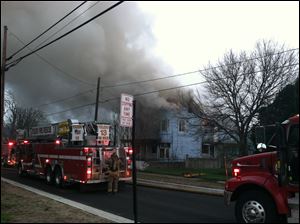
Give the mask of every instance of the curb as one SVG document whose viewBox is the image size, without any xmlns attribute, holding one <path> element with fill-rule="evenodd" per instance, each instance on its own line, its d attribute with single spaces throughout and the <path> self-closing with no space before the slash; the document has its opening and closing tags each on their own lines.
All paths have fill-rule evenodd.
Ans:
<svg viewBox="0 0 300 224">
<path fill-rule="evenodd" d="M 143 179 L 139 179 L 137 182 L 138 185 L 146 186 L 151 187 L 164 189 L 168 189 L 182 191 L 194 193 L 198 193 L 205 194 L 220 196 L 224 196 L 224 190 L 211 188 L 194 186 L 188 185 L 179 184 L 173 183 L 169 183 L 157 181 Z M 133 183 L 131 182 L 127 182 L 131 184 Z"/>
<path fill-rule="evenodd" d="M 118 223 L 134 223 L 134 221 L 114 214 L 98 209 L 67 199 L 63 198 L 63 197 L 48 193 L 44 191 L 39 190 L 29 186 L 24 185 L 8 179 L 1 177 L 1 181 L 2 181 L 24 189 L 32 192 L 37 194 L 51 199 L 68 205 L 82 210 L 84 211 L 105 219 Z"/>
</svg>

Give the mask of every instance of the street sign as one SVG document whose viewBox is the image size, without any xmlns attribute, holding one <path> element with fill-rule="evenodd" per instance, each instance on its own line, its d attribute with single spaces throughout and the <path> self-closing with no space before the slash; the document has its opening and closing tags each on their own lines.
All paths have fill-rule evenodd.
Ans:
<svg viewBox="0 0 300 224">
<path fill-rule="evenodd" d="M 133 96 L 131 95 L 125 94 L 121 94 L 120 114 L 120 126 L 125 127 L 132 127 L 132 123 L 133 109 Z"/>
</svg>

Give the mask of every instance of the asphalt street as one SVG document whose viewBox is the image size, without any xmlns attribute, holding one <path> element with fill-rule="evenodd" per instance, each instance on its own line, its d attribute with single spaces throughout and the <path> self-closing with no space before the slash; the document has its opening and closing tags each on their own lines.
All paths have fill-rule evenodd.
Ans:
<svg viewBox="0 0 300 224">
<path fill-rule="evenodd" d="M 235 223 L 234 212 L 234 203 L 229 208 L 224 205 L 223 197 L 208 195 L 193 193 L 159 189 L 140 186 L 137 186 L 137 198 L 138 222 L 168 223 Z M 64 189 L 59 189 L 54 186 L 46 185 L 42 179 L 31 177 L 18 177 L 15 169 L 6 169 L 1 169 L 1 176 L 38 189 L 87 205 L 130 219 L 134 220 L 133 213 L 132 190 L 131 185 L 125 185 L 121 188 L 120 192 L 114 195 L 106 193 L 105 186 L 101 186 L 97 185 L 93 186 L 93 191 L 85 192 L 80 192 L 77 185 L 71 186 Z"/>
</svg>

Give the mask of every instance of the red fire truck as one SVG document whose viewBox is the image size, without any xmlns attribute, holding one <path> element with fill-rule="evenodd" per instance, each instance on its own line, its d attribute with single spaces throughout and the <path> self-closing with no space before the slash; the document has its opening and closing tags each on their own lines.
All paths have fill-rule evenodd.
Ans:
<svg viewBox="0 0 300 224">
<path fill-rule="evenodd" d="M 243 157 L 233 160 L 231 165 L 232 171 L 232 178 L 226 181 L 224 195 L 227 206 L 232 201 L 236 201 L 235 208 L 235 213 L 237 221 L 242 223 L 251 222 L 259 223 L 274 222 L 282 222 L 287 220 L 291 213 L 291 209 L 287 200 L 294 197 L 299 190 L 299 160 L 298 156 L 299 152 L 299 114 L 292 117 L 280 124 L 262 127 L 258 128 L 256 132 L 257 143 L 265 143 L 265 151 L 257 154 Z"/>
<path fill-rule="evenodd" d="M 113 151 L 117 153 L 122 162 L 120 174 L 120 181 L 131 180 L 132 175 L 131 170 L 131 159 L 132 149 L 127 147 L 116 147 L 112 145 L 110 131 L 110 126 L 106 124 L 96 124 L 92 122 L 82 123 L 72 120 L 67 121 L 43 127 L 35 127 L 30 129 L 27 139 L 19 139 L 17 143 L 16 152 L 18 175 L 22 176 L 28 174 L 40 176 L 44 178 L 48 184 L 54 183 L 57 187 L 63 187 L 65 184 L 77 182 L 83 185 L 97 183 L 107 182 L 107 168 L 106 163 Z"/>
</svg>

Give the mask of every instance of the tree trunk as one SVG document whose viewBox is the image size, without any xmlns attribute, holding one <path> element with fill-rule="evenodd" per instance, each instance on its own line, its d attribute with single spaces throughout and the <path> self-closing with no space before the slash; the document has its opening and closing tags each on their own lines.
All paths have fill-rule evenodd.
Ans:
<svg viewBox="0 0 300 224">
<path fill-rule="evenodd" d="M 240 135 L 239 150 L 239 152 L 240 156 L 244 156 L 248 155 L 247 144 L 247 137 L 243 136 L 245 135 Z"/>
</svg>

